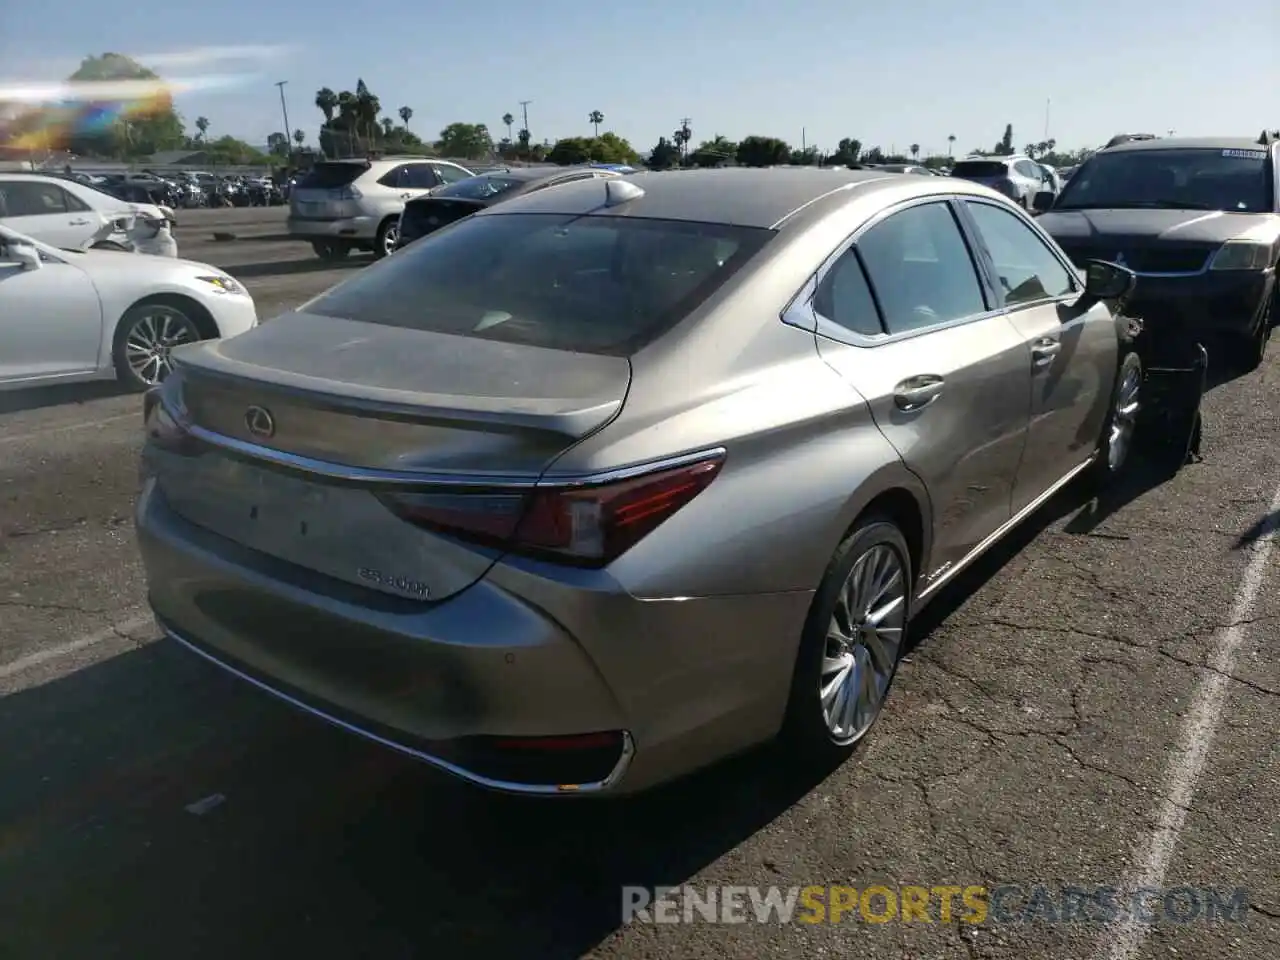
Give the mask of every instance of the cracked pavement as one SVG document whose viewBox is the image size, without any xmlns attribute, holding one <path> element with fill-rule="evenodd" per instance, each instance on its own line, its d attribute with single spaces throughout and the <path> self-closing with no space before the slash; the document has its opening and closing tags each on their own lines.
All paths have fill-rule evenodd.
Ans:
<svg viewBox="0 0 1280 960">
<path fill-rule="evenodd" d="M 770 749 L 740 758 L 674 786 L 621 804 L 538 803 L 475 793 L 267 700 L 157 636 L 148 621 L 130 521 L 140 426 L 139 400 L 103 386 L 0 396 L 0 931 L 0 958 L 167 958 L 264 957 L 296 952 L 318 957 L 723 958 L 892 958 L 896 960 L 1105 960 L 1109 931 L 1092 923 L 913 923 L 620 925 L 622 885 L 672 885 L 1121 885 L 1157 823 L 1168 766 L 1198 685 L 1214 670 L 1226 680 L 1225 708 L 1163 883 L 1250 892 L 1245 922 L 1158 922 L 1137 956 L 1252 960 L 1280 956 L 1280 700 L 1280 553 L 1273 556 L 1229 671 L 1212 662 L 1280 475 L 1279 358 L 1259 372 L 1216 387 L 1206 400 L 1205 460 L 1158 484 L 1140 472 L 1126 488 L 1094 505 L 1065 494 L 962 578 L 923 615 L 880 724 L 852 760 L 832 772 L 799 771 Z M 273 239 L 275 211 L 237 225 L 250 238 L 225 245 L 202 239 L 198 217 L 183 215 L 183 254 L 241 271 L 267 314 L 310 296 L 354 267 L 318 270 L 307 248 Z M 185 807 L 218 794 L 226 799 L 199 816 Z"/>
</svg>

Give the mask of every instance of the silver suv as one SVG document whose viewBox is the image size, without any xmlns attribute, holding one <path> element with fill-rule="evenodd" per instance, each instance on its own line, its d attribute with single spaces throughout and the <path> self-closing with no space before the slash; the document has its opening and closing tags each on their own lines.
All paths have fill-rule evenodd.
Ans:
<svg viewBox="0 0 1280 960">
<path fill-rule="evenodd" d="M 291 193 L 288 232 L 292 236 L 309 240 L 318 256 L 324 259 L 341 259 L 354 249 L 371 250 L 378 259 L 393 251 L 398 243 L 398 220 L 407 200 L 430 193 L 436 187 L 474 176 L 473 172 L 457 164 L 441 160 L 417 158 L 385 158 L 375 160 L 361 159 L 339 160 L 318 163 L 298 181 Z"/>
<path fill-rule="evenodd" d="M 951 176 L 988 186 L 1029 210 L 1033 209 L 1034 195 L 1044 190 L 1053 190 L 1052 181 L 1045 170 L 1028 157 L 1020 155 L 1003 156 L 976 156 L 963 159 L 955 164 Z"/>
</svg>

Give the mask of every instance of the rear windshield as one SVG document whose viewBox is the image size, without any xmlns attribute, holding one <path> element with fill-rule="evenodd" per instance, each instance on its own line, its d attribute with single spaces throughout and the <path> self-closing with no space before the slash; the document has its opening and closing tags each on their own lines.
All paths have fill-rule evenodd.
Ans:
<svg viewBox="0 0 1280 960">
<path fill-rule="evenodd" d="M 483 200 L 491 198 L 507 192 L 529 181 L 508 177 L 483 175 L 456 181 L 436 190 L 431 196 L 440 197 Z"/>
<path fill-rule="evenodd" d="M 1073 174 L 1054 209 L 1111 208 L 1151 208 L 1251 212 L 1270 211 L 1272 202 L 1272 178 L 1265 149 L 1163 148 L 1098 153 Z"/>
<path fill-rule="evenodd" d="M 331 189 L 347 186 L 370 168 L 369 163 L 330 162 L 328 163 L 318 163 L 298 180 L 296 186 L 305 189 Z"/>
<path fill-rule="evenodd" d="M 627 356 L 658 337 L 712 294 L 774 235 L 771 230 L 716 224 L 606 216 L 575 217 L 558 214 L 493 214 L 469 218 L 428 236 L 361 272 L 306 306 L 306 312 L 370 323 L 578 352 Z"/>
<path fill-rule="evenodd" d="M 1008 169 L 1004 163 L 996 161 L 961 161 L 956 164 L 951 172 L 953 177 L 978 177 L 987 178 L 1008 176 Z"/>
</svg>

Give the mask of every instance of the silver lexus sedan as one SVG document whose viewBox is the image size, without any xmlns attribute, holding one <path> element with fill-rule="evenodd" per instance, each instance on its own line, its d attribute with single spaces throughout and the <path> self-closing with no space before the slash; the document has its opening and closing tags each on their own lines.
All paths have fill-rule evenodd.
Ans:
<svg viewBox="0 0 1280 960">
<path fill-rule="evenodd" d="M 535 794 L 626 793 L 650 786 L 780 735 L 801 752 L 838 759 L 868 731 L 883 706 L 911 619 L 954 576 L 1078 474 L 1104 481 L 1122 467 L 1132 438 L 1142 372 L 1107 306 L 1133 284 L 1127 270 L 1098 262 L 1082 275 L 1026 214 L 991 190 L 962 180 L 799 168 L 702 170 L 570 183 L 513 200 L 448 226 L 253 332 L 176 351 L 172 376 L 148 396 L 138 532 L 156 618 L 171 638 L 264 691 L 333 723 L 485 787 Z"/>
</svg>

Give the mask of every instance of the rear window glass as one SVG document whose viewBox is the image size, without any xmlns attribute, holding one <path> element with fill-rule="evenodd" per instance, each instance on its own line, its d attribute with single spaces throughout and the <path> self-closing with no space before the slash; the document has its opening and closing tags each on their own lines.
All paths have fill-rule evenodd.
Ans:
<svg viewBox="0 0 1280 960">
<path fill-rule="evenodd" d="M 422 239 L 341 284 L 306 307 L 307 312 L 370 323 L 579 352 L 627 356 L 652 341 L 684 317 L 722 285 L 775 234 L 770 230 L 727 225 L 605 216 L 572 217 L 555 213 L 474 216 Z"/>
<path fill-rule="evenodd" d="M 509 177 L 493 176 L 479 176 L 456 181 L 436 190 L 432 196 L 465 199 L 488 199 L 510 191 L 528 181 Z"/>
<path fill-rule="evenodd" d="M 961 161 L 954 166 L 951 176 L 960 177 L 1002 177 L 1008 175 L 1008 169 L 1005 163 L 992 161 Z"/>
<path fill-rule="evenodd" d="M 370 164 L 352 163 L 318 163 L 298 180 L 296 186 L 305 189 L 330 189 L 347 186 L 370 168 Z"/>
</svg>

